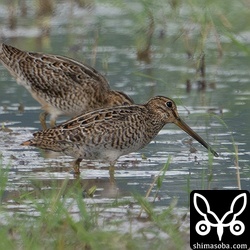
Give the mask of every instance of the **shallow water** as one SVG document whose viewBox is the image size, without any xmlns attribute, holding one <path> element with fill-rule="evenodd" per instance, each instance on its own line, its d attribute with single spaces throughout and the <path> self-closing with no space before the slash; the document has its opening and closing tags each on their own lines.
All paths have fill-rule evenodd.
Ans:
<svg viewBox="0 0 250 250">
<path fill-rule="evenodd" d="M 222 36 L 221 41 L 224 50 L 222 59 L 218 59 L 216 44 L 213 39 L 207 41 L 206 56 L 206 89 L 198 90 L 196 70 L 193 66 L 194 61 L 188 59 L 181 40 L 174 40 L 179 30 L 175 28 L 177 23 L 169 21 L 166 37 L 160 39 L 156 29 L 153 45 L 152 60 L 150 64 L 138 61 L 136 56 L 134 20 L 119 9 L 110 5 L 98 4 L 90 11 L 74 6 L 70 15 L 66 10 L 66 3 L 57 5 L 56 15 L 49 17 L 50 35 L 38 37 L 42 29 L 35 25 L 30 26 L 30 21 L 34 15 L 33 8 L 14 31 L 6 28 L 7 13 L 3 12 L 0 29 L 4 38 L 4 42 L 25 50 L 64 55 L 91 64 L 95 61 L 94 67 L 105 75 L 114 89 L 126 92 L 138 103 L 146 102 L 151 96 L 162 95 L 173 98 L 178 105 L 180 115 L 192 129 L 213 145 L 214 149 L 219 153 L 219 157 L 212 159 L 205 148 L 192 140 L 191 145 L 197 150 L 190 154 L 190 137 L 174 125 L 166 125 L 155 139 L 142 150 L 120 158 L 116 164 L 115 183 L 110 183 L 107 164 L 97 161 L 83 161 L 80 178 L 80 188 L 86 190 L 93 186 L 98 187 L 91 201 L 103 203 L 117 198 L 124 199 L 132 199 L 132 194 L 137 193 L 145 195 L 151 184 L 170 156 L 171 161 L 155 204 L 159 206 L 168 206 L 175 197 L 178 201 L 177 207 L 188 207 L 189 190 L 206 188 L 215 189 L 238 189 L 235 162 L 235 145 L 238 149 L 241 185 L 242 189 L 250 190 L 250 172 L 249 165 L 250 145 L 249 118 L 250 92 L 249 83 L 250 75 L 248 66 L 250 55 L 241 51 Z M 18 85 L 4 68 L 0 65 L 0 121 L 3 128 L 0 131 L 0 147 L 2 167 L 8 174 L 8 182 L 2 200 L 11 206 L 11 201 L 26 191 L 40 189 L 48 191 L 55 187 L 60 187 L 67 177 L 70 183 L 76 181 L 70 171 L 70 165 L 73 159 L 69 157 L 32 148 L 21 147 L 20 143 L 32 136 L 32 132 L 41 129 L 38 118 L 41 111 L 39 105 L 23 87 Z M 242 32 L 243 42 L 246 46 L 250 42 L 249 34 Z M 190 92 L 186 88 L 186 78 L 192 83 Z M 39 195 L 34 191 L 34 197 L 39 199 Z M 23 209 L 12 204 L 16 210 Z M 68 118 L 61 117 L 58 123 Z M 150 196 L 152 200 L 156 187 Z"/>
</svg>

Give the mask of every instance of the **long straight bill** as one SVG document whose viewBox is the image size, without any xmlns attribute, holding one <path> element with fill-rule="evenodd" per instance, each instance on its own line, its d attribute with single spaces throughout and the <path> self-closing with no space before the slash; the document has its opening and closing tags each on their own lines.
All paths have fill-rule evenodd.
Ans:
<svg viewBox="0 0 250 250">
<path fill-rule="evenodd" d="M 217 157 L 219 156 L 217 152 L 213 150 L 211 146 L 206 142 L 195 132 L 183 121 L 182 121 L 178 116 L 174 122 L 175 124 L 191 136 L 206 148 L 215 156 Z"/>
</svg>

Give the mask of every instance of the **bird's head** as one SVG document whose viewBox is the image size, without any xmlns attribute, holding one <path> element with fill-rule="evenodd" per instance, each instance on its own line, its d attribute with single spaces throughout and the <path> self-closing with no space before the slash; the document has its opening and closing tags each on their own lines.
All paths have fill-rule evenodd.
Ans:
<svg viewBox="0 0 250 250">
<path fill-rule="evenodd" d="M 157 115 L 155 116 L 160 118 L 165 124 L 169 123 L 173 123 L 175 124 L 196 140 L 206 148 L 215 156 L 219 156 L 217 152 L 214 151 L 210 145 L 206 142 L 195 132 L 181 119 L 178 113 L 176 104 L 175 103 L 172 99 L 165 97 L 161 96 L 157 96 L 151 99 L 145 104 L 149 110 L 155 114 Z"/>
</svg>

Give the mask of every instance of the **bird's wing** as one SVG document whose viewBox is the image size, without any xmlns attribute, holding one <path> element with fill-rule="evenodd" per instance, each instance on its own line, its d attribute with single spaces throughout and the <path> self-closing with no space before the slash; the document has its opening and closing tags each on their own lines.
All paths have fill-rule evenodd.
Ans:
<svg viewBox="0 0 250 250">
<path fill-rule="evenodd" d="M 37 53 L 28 53 L 29 57 L 29 60 L 25 59 L 20 60 L 19 65 L 20 68 L 23 73 L 23 77 L 30 83 L 31 88 L 43 91 L 58 96 L 58 93 L 63 92 L 65 93 L 75 88 L 78 90 L 85 91 L 87 92 L 90 88 L 94 88 L 97 91 L 104 91 L 109 89 L 109 84 L 105 77 L 103 76 L 93 68 L 84 64 L 80 63 L 68 58 L 60 56 L 45 55 Z"/>
<path fill-rule="evenodd" d="M 138 127 L 144 122 L 138 114 L 138 109 L 141 109 L 142 107 L 138 105 L 129 106 L 120 108 L 119 106 L 114 108 L 102 109 L 96 110 L 76 117 L 53 128 L 42 131 L 37 132 L 33 134 L 35 140 L 41 138 L 46 138 L 46 140 L 53 140 L 58 141 L 63 140 L 67 140 L 75 142 L 85 140 L 84 138 L 88 137 L 89 138 L 101 136 L 112 136 L 120 130 L 122 133 L 122 129 L 127 129 L 131 127 L 131 124 Z M 132 121 L 134 118 L 138 124 L 137 124 Z"/>
<path fill-rule="evenodd" d="M 60 91 L 66 91 L 75 87 L 75 88 L 88 91 L 88 88 L 92 86 L 97 90 L 103 91 L 109 89 L 109 84 L 106 78 L 93 68 L 89 66 L 66 57 L 39 53 L 27 52 L 22 51 L 9 45 L 1 44 L 0 59 L 4 65 L 15 78 L 17 81 L 28 89 L 37 90 L 38 93 L 48 93 L 53 96 L 60 96 Z"/>
</svg>

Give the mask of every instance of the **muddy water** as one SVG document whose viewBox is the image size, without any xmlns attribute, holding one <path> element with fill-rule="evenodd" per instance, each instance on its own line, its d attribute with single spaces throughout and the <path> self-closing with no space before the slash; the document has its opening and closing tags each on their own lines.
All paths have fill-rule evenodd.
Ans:
<svg viewBox="0 0 250 250">
<path fill-rule="evenodd" d="M 118 8 L 100 4 L 90 11 L 73 8 L 73 17 L 64 18 L 65 5 L 57 6 L 57 15 L 49 19 L 50 35 L 39 37 L 41 31 L 39 27 L 29 25 L 30 16 L 15 30 L 6 29 L 6 23 L 1 23 L 1 29 L 5 37 L 4 42 L 25 50 L 53 53 L 68 56 L 93 65 L 109 79 L 112 88 L 126 92 L 138 103 L 143 103 L 153 96 L 162 95 L 173 98 L 178 105 L 181 117 L 198 133 L 207 141 L 211 143 L 220 156 L 212 159 L 206 150 L 195 141 L 190 141 L 190 137 L 174 125 L 166 125 L 155 139 L 145 148 L 140 151 L 120 158 L 117 163 L 115 174 L 115 184 L 110 182 L 107 164 L 99 161 L 83 161 L 79 184 L 83 191 L 95 186 L 97 187 L 93 200 L 101 203 L 111 201 L 115 198 L 130 199 L 133 193 L 144 195 L 156 176 L 170 157 L 170 164 L 156 201 L 157 206 L 168 206 L 173 199 L 177 197 L 179 207 L 188 207 L 188 191 L 195 189 L 237 189 L 235 147 L 238 151 L 241 185 L 242 189 L 250 189 L 250 179 L 249 160 L 250 148 L 249 115 L 250 95 L 249 81 L 250 77 L 248 64 L 250 55 L 242 52 L 227 41 L 221 43 L 224 49 L 222 59 L 218 59 L 217 49 L 214 41 L 207 41 L 206 60 L 206 88 L 200 89 L 193 61 L 187 57 L 182 43 L 174 40 L 176 34 L 175 23 L 169 23 L 169 33 L 162 39 L 155 33 L 151 63 L 139 62 L 136 56 L 134 22 Z M 68 178 L 69 187 L 75 180 L 70 171 L 70 165 L 73 159 L 69 157 L 32 148 L 21 148 L 20 143 L 31 137 L 32 132 L 41 129 L 38 117 L 41 110 L 38 104 L 22 86 L 18 86 L 3 66 L 0 66 L 0 121 L 1 125 L 0 136 L 1 167 L 8 177 L 7 185 L 2 199 L 7 203 L 29 190 L 43 189 L 48 192 L 53 188 L 61 186 L 63 181 Z M 191 88 L 187 90 L 186 79 L 191 81 Z M 34 197 L 39 198 L 39 194 L 34 191 Z M 60 117 L 59 123 L 68 118 Z M 152 198 L 156 192 L 153 188 Z M 244 41 L 249 43 L 249 38 Z"/>
</svg>

